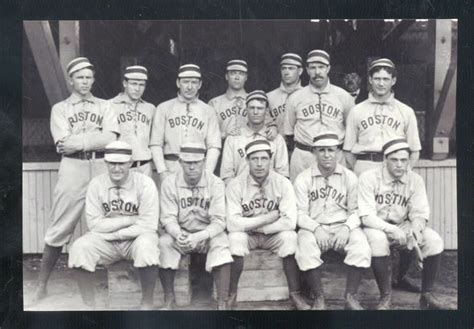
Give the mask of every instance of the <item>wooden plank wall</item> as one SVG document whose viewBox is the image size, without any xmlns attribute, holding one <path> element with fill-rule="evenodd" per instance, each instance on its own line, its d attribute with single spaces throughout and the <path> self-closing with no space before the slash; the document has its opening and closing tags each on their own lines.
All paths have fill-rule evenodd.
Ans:
<svg viewBox="0 0 474 329">
<path fill-rule="evenodd" d="M 57 180 L 57 172 L 59 163 L 23 163 L 23 253 L 41 253 L 44 246 L 43 238 L 50 221 L 49 216 L 53 191 Z M 420 160 L 415 169 L 425 180 L 431 211 L 431 217 L 429 225 L 441 234 L 445 242 L 445 248 L 451 250 L 457 250 L 457 200 L 456 177 L 456 159 L 449 159 L 441 161 Z M 74 239 L 85 233 L 87 229 L 83 218 L 75 230 Z"/>
</svg>

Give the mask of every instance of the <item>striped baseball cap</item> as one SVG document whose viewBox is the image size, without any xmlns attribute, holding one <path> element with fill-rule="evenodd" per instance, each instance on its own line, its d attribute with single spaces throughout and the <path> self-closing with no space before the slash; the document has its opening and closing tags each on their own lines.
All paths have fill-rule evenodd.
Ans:
<svg viewBox="0 0 474 329">
<path fill-rule="evenodd" d="M 94 67 L 90 62 L 88 58 L 84 57 L 77 57 L 69 62 L 67 65 L 66 70 L 69 76 L 70 76 L 74 73 L 85 68 L 88 68 L 93 69 Z"/>
<path fill-rule="evenodd" d="M 135 66 L 130 66 L 126 67 L 124 74 L 124 77 L 128 79 L 143 80 L 147 80 L 148 78 L 148 71 L 144 66 L 134 65 Z"/>
<path fill-rule="evenodd" d="M 384 144 L 382 148 L 382 153 L 386 156 L 387 156 L 392 153 L 401 150 L 405 150 L 409 152 L 410 154 L 410 147 L 406 139 L 402 138 L 397 138 L 399 139 L 393 139 Z"/>
<path fill-rule="evenodd" d="M 246 61 L 237 59 L 235 59 L 227 62 L 226 69 L 228 71 L 238 71 L 247 72 L 248 70 L 248 66 Z"/>
<path fill-rule="evenodd" d="M 117 162 L 122 163 L 126 162 L 131 161 L 132 157 L 132 147 L 127 142 L 121 141 L 114 141 L 105 146 L 105 151 L 104 160 L 108 162 Z"/>
<path fill-rule="evenodd" d="M 326 51 L 317 49 L 315 50 L 313 50 L 308 53 L 306 62 L 309 63 L 318 62 L 322 63 L 326 65 L 330 65 L 330 57 L 328 53 Z"/>
<path fill-rule="evenodd" d="M 266 101 L 268 104 L 268 98 L 266 94 L 263 90 L 256 90 L 249 93 L 246 98 L 246 104 L 248 104 L 251 100 L 255 100 L 256 99 Z"/>
<path fill-rule="evenodd" d="M 318 147 L 338 146 L 340 144 L 338 135 L 336 133 L 332 132 L 324 132 L 316 135 L 313 139 L 313 146 Z"/>
<path fill-rule="evenodd" d="M 386 58 L 381 58 L 371 62 L 369 66 L 369 71 L 376 67 L 388 67 L 394 69 L 395 67 L 395 65 L 390 59 Z"/>
<path fill-rule="evenodd" d="M 196 78 L 201 79 L 201 71 L 199 66 L 194 64 L 184 64 L 179 67 L 178 76 L 178 78 Z"/>
<path fill-rule="evenodd" d="M 188 143 L 183 143 L 180 148 L 180 152 L 179 156 L 182 161 L 187 162 L 191 162 L 200 161 L 204 159 L 206 154 L 206 146 L 202 143 L 190 142 L 186 142 Z"/>
<path fill-rule="evenodd" d="M 286 53 L 281 56 L 280 66 L 281 65 L 291 65 L 302 66 L 303 64 L 303 62 L 302 57 L 295 53 Z"/>
<path fill-rule="evenodd" d="M 257 139 L 247 144 L 245 147 L 246 156 L 248 157 L 249 156 L 253 153 L 260 151 L 267 151 L 271 152 L 271 146 L 269 142 L 265 139 Z"/>
</svg>

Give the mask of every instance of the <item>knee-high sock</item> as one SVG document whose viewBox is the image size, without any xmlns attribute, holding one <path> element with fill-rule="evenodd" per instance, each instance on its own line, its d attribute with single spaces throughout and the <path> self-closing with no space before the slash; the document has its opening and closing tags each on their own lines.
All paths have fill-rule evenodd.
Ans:
<svg viewBox="0 0 474 329">
<path fill-rule="evenodd" d="M 45 244 L 43 254 L 41 266 L 38 278 L 38 282 L 40 289 L 45 289 L 50 276 L 53 269 L 61 253 L 62 247 L 56 247 Z"/>
<path fill-rule="evenodd" d="M 439 268 L 441 260 L 441 254 L 437 254 L 439 255 L 430 256 L 424 259 L 423 263 L 422 278 L 422 293 L 431 292 L 433 289 L 434 284 Z"/>
<path fill-rule="evenodd" d="M 239 279 L 243 270 L 244 258 L 240 256 L 233 256 L 234 262 L 230 264 L 230 279 L 229 292 L 230 294 L 235 293 L 237 293 L 237 290 Z"/>
<path fill-rule="evenodd" d="M 324 293 L 322 284 L 320 271 L 317 267 L 313 269 L 307 270 L 305 273 L 306 280 L 308 284 L 310 287 L 311 291 L 315 297 L 315 298 L 320 297 L 324 297 Z"/>
<path fill-rule="evenodd" d="M 345 295 L 349 294 L 356 295 L 360 284 L 364 268 L 361 268 L 353 266 L 347 266 L 347 271 L 346 288 Z"/>
<path fill-rule="evenodd" d="M 138 268 L 140 279 L 142 291 L 142 303 L 152 304 L 157 274 L 157 266 L 148 266 L 146 267 Z"/>
<path fill-rule="evenodd" d="M 294 255 L 289 255 L 291 256 L 284 257 L 283 260 L 283 266 L 286 277 L 288 284 L 289 292 L 299 292 L 300 288 L 299 275 L 299 271 Z"/>
<path fill-rule="evenodd" d="M 166 269 L 160 268 L 159 271 L 159 275 L 160 279 L 163 289 L 164 294 L 167 295 L 174 295 L 174 282 L 175 274 L 176 270 L 170 269 Z"/>
<path fill-rule="evenodd" d="M 220 301 L 226 301 L 228 297 L 229 293 L 230 283 L 231 263 L 227 263 L 216 267 L 212 270 L 214 281 L 216 286 L 217 294 L 217 299 Z"/>
<path fill-rule="evenodd" d="M 81 268 L 74 269 L 75 273 L 76 280 L 78 284 L 82 299 L 83 299 L 84 303 L 91 306 L 95 306 L 95 297 L 94 284 L 94 280 L 92 280 L 92 273 Z"/>
<path fill-rule="evenodd" d="M 380 294 L 381 296 L 385 296 L 391 294 L 391 262 L 389 256 L 385 256 L 383 257 L 372 257 L 372 267 L 375 279 L 379 288 Z"/>
</svg>

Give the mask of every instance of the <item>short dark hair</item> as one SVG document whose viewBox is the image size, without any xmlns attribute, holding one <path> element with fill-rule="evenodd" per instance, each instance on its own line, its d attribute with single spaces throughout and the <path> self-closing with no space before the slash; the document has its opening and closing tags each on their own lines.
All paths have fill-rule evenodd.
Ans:
<svg viewBox="0 0 474 329">
<path fill-rule="evenodd" d="M 374 74 L 381 71 L 381 70 L 385 70 L 387 73 L 391 74 L 393 78 L 396 78 L 397 76 L 397 72 L 396 68 L 393 68 L 385 66 L 376 66 L 371 69 L 370 69 L 368 73 L 369 77 L 372 77 L 373 75 Z"/>
</svg>

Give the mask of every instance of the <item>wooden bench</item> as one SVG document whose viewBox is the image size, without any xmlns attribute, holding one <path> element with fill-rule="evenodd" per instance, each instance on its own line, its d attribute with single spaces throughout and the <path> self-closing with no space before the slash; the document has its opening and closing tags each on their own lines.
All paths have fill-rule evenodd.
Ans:
<svg viewBox="0 0 474 329">
<path fill-rule="evenodd" d="M 107 267 L 108 291 L 108 307 L 116 309 L 129 309 L 140 304 L 142 293 L 138 270 L 132 266 L 131 261 L 119 261 Z M 190 256 L 182 256 L 179 267 L 176 273 L 175 280 L 175 288 L 176 302 L 178 306 L 185 306 L 190 304 L 192 295 L 191 285 L 189 272 Z M 158 275 L 155 287 L 154 298 L 155 304 L 161 305 L 164 301 L 164 295 L 161 283 Z"/>
</svg>

